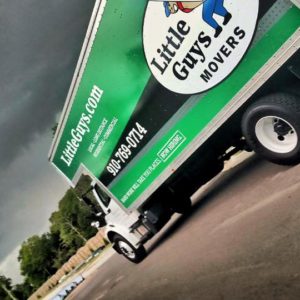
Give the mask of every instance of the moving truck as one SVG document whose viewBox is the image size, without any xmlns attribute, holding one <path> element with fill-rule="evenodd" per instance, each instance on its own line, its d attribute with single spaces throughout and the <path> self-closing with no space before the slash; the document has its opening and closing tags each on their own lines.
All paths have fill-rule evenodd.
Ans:
<svg viewBox="0 0 300 300">
<path fill-rule="evenodd" d="M 116 251 L 135 263 L 140 262 L 146 255 L 143 245 L 167 223 L 173 213 L 186 213 L 191 207 L 190 196 L 202 185 L 207 182 L 222 170 L 224 161 L 239 150 L 251 149 L 272 162 L 291 165 L 300 162 L 300 67 L 299 58 L 300 30 L 300 0 L 216 0 L 194 1 L 97 0 L 95 6 L 84 43 L 49 156 L 49 160 L 71 185 L 75 186 L 82 173 L 93 177 L 93 191 L 106 216 L 106 232 L 108 240 L 112 242 Z"/>
</svg>

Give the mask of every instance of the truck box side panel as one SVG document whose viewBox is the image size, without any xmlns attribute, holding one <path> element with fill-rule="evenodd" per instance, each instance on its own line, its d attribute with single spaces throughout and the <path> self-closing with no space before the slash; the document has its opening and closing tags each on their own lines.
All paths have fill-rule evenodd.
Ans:
<svg viewBox="0 0 300 300">
<path fill-rule="evenodd" d="M 297 33 L 300 23 L 300 12 L 289 0 L 266 1 L 261 4 L 260 15 L 257 32 L 251 47 L 242 61 L 229 77 L 211 90 L 195 95 L 184 95 L 171 92 L 160 84 L 151 74 L 146 62 L 143 50 L 142 32 L 144 15 L 147 5 L 147 0 L 107 0 L 98 28 L 86 63 L 81 69 L 82 77 L 74 94 L 70 111 L 65 125 L 59 134 L 61 136 L 52 159 L 53 164 L 73 183 L 83 169 L 87 169 L 92 176 L 99 179 L 125 208 L 134 208 L 140 204 L 186 160 L 227 118 L 230 110 L 238 109 L 237 95 L 244 94 L 243 101 L 247 101 L 247 84 L 267 65 L 269 60 L 292 38 L 291 44 L 298 39 Z"/>
<path fill-rule="evenodd" d="M 81 81 L 76 92 L 69 115 L 52 162 L 72 181 L 79 167 L 83 163 L 94 174 L 99 174 L 106 164 L 109 157 L 137 103 L 146 83 L 150 77 L 150 73 L 144 62 L 141 30 L 146 1 L 136 1 L 132 2 L 117 0 L 107 2 L 101 21 L 86 64 Z M 105 134 L 105 143 L 100 150 L 99 142 Z"/>
<path fill-rule="evenodd" d="M 267 31 L 261 40 L 250 50 L 241 64 L 226 81 L 203 96 L 191 110 L 178 122 L 138 161 L 125 173 L 127 174 L 117 181 L 110 188 L 116 197 L 124 201 L 125 206 L 129 207 L 149 188 L 150 184 L 156 180 L 156 187 L 165 180 L 166 176 L 159 177 L 168 167 L 167 173 L 172 172 L 172 168 L 168 168 L 177 157 L 179 162 L 176 167 L 180 166 L 180 154 L 188 150 L 187 145 L 193 141 L 202 131 L 245 85 L 267 62 L 292 35 L 298 30 L 300 23 L 300 14 L 298 8 L 294 7 L 289 9 L 271 29 Z M 168 145 L 173 142 L 177 144 L 164 160 L 161 155 Z M 143 195 L 141 202 L 148 195 Z"/>
</svg>

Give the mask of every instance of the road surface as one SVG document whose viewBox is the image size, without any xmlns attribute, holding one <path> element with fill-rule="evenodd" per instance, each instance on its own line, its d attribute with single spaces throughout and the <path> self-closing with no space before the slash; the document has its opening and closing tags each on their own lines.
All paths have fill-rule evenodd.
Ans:
<svg viewBox="0 0 300 300">
<path fill-rule="evenodd" d="M 267 300 L 271 299 L 300 300 L 300 165 L 295 167 L 287 167 L 271 164 L 253 156 L 224 172 L 213 181 L 198 192 L 192 213 L 186 217 L 176 215 L 159 235 L 147 245 L 149 256 L 139 265 L 132 264 L 118 255 L 114 255 L 87 277 L 85 281 L 70 294 L 67 300 L 140 300 L 153 300 L 226 299 L 230 300 L 241 299 Z"/>
</svg>

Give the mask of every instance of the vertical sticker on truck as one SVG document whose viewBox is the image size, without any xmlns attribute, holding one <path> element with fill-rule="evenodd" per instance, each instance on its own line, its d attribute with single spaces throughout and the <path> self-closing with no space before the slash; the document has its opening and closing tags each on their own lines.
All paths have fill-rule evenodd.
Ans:
<svg viewBox="0 0 300 300">
<path fill-rule="evenodd" d="M 236 0 L 203 0 L 201 1 L 165 1 L 161 2 L 149 1 L 144 21 L 143 40 L 145 53 L 148 65 L 152 73 L 159 82 L 171 91 L 183 94 L 190 94 L 203 92 L 215 86 L 226 78 L 236 67 L 246 52 L 253 37 L 258 17 L 259 0 L 244 1 Z"/>
</svg>

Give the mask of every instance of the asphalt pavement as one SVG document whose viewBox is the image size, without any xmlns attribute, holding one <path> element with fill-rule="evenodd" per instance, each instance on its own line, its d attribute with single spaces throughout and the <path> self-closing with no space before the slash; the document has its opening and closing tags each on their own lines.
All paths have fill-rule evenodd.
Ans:
<svg viewBox="0 0 300 300">
<path fill-rule="evenodd" d="M 135 265 L 125 260 L 122 256 L 115 254 L 93 270 L 82 284 L 71 293 L 67 300 L 154 300 L 225 299 L 300 300 L 300 165 L 293 167 L 279 166 L 262 160 L 254 155 L 238 164 L 230 162 L 225 171 L 207 185 L 199 190 L 195 196 L 193 210 L 188 216 L 175 215 L 165 228 L 152 240 L 146 245 L 149 255 L 142 263 Z"/>
</svg>

